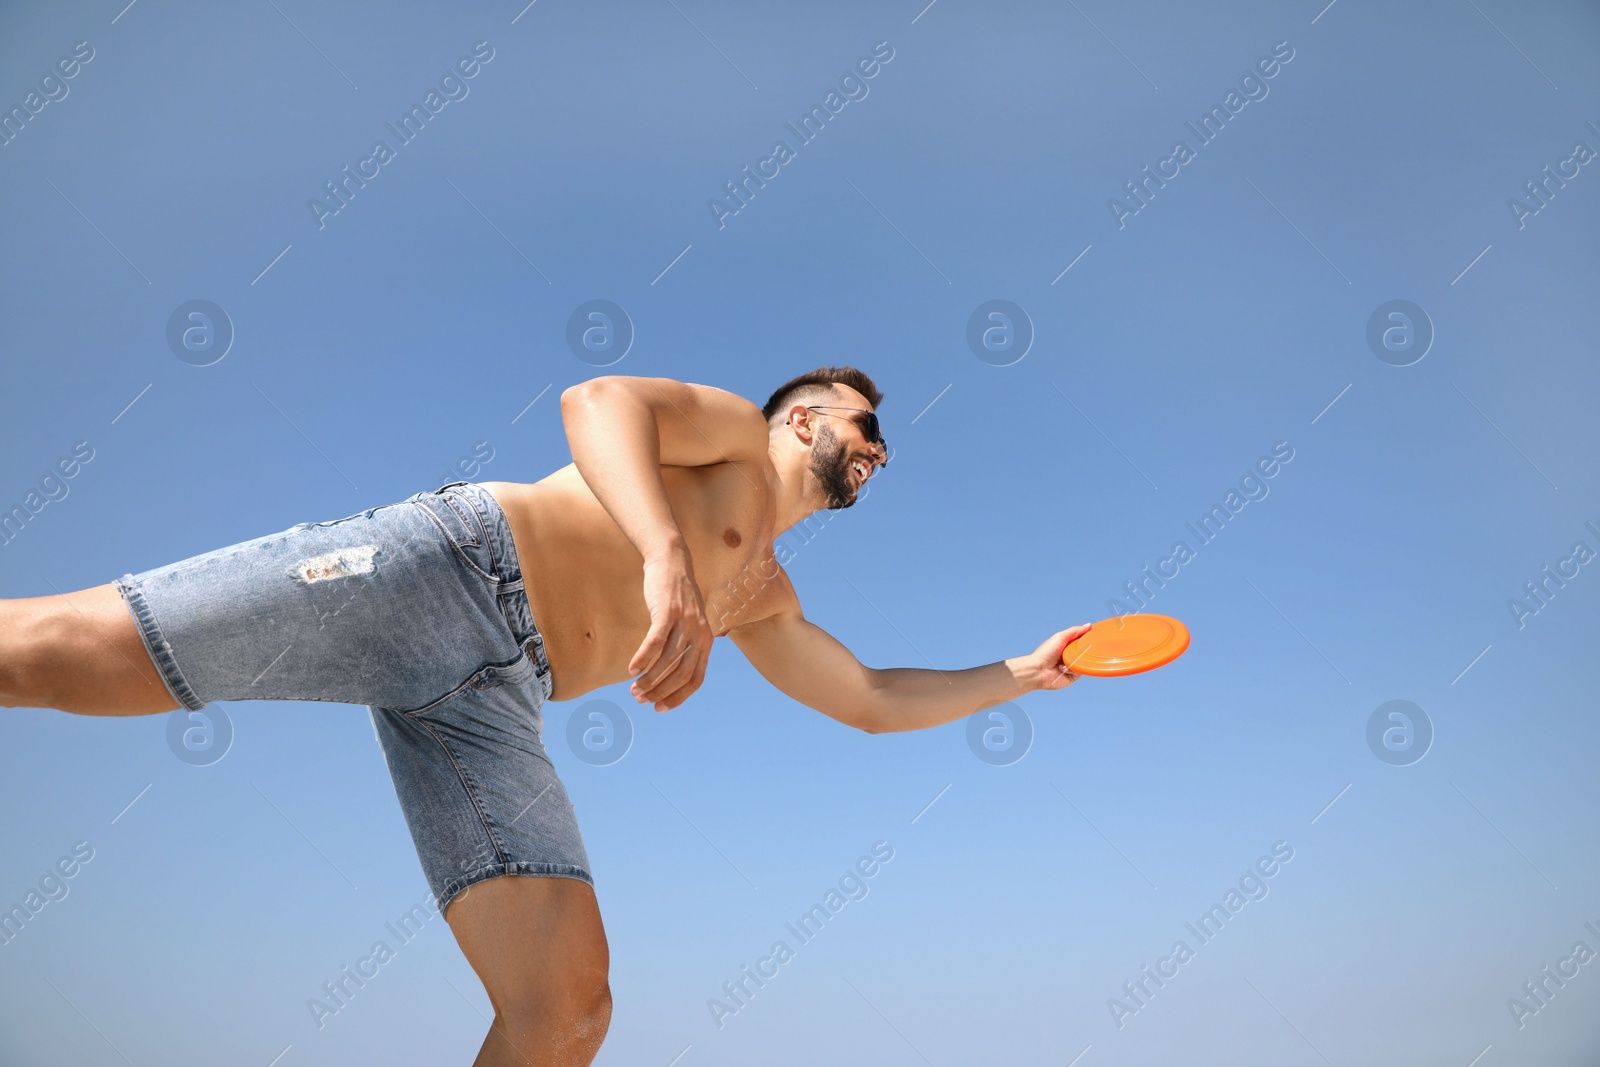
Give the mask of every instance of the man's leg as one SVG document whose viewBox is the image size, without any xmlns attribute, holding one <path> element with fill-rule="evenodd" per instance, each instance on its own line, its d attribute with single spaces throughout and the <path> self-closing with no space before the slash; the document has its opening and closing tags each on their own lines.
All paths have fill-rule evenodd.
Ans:
<svg viewBox="0 0 1600 1067">
<path fill-rule="evenodd" d="M 313 700 L 411 710 L 439 700 L 489 666 L 517 659 L 520 648 L 501 611 L 492 554 L 456 508 L 475 515 L 467 504 L 450 505 L 437 495 L 423 494 L 328 522 L 305 523 L 65 595 L 0 601 L 0 704 L 52 708 L 89 715 L 152 714 L 224 700 Z"/>
<path fill-rule="evenodd" d="M 594 893 L 589 885 L 572 877 L 504 876 L 473 884 L 448 906 L 446 918 L 466 956 L 486 988 L 496 1015 L 474 1066 L 582 1067 L 591 1063 L 605 1037 L 612 1009 L 608 981 L 609 953 Z"/>
<path fill-rule="evenodd" d="M 71 593 L 31 598 L 0 600 L 0 706 L 50 708 L 86 715 L 140 715 L 173 711 L 180 706 L 163 683 L 144 646 L 136 624 L 117 588 L 110 583 Z"/>
</svg>

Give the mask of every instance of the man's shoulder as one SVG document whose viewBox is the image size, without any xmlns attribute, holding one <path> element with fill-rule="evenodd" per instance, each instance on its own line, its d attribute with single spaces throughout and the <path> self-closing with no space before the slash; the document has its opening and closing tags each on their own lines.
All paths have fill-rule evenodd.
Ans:
<svg viewBox="0 0 1600 1067">
<path fill-rule="evenodd" d="M 683 466 L 706 466 L 734 460 L 761 460 L 768 452 L 768 427 L 760 406 L 744 397 L 717 386 L 662 377 L 652 378 L 616 376 L 591 380 L 587 385 L 610 381 L 629 389 L 654 410 L 660 441 L 660 462 Z"/>
<path fill-rule="evenodd" d="M 563 392 L 563 401 L 569 396 L 578 397 L 587 391 L 613 386 L 621 386 L 648 400 L 654 400 L 666 406 L 682 410 L 689 407 L 710 406 L 722 415 L 736 414 L 740 417 L 754 416 L 765 424 L 761 404 L 723 387 L 709 383 L 669 377 L 613 374 L 597 376 L 574 384 Z"/>
</svg>

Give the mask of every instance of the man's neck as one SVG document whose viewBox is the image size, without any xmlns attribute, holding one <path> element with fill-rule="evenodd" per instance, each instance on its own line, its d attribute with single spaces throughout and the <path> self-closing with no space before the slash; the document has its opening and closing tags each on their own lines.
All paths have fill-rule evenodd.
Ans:
<svg viewBox="0 0 1600 1067">
<path fill-rule="evenodd" d="M 773 496 L 775 503 L 774 537 L 785 532 L 820 509 L 814 500 L 807 496 L 808 483 L 804 466 L 797 462 L 785 470 L 778 455 L 769 452 L 769 477 L 772 481 Z"/>
</svg>

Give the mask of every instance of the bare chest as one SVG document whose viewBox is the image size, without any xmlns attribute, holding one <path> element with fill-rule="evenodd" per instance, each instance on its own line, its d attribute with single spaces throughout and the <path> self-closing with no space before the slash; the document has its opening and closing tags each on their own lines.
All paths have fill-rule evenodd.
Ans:
<svg viewBox="0 0 1600 1067">
<path fill-rule="evenodd" d="M 784 576 L 776 563 L 773 541 L 773 510 L 767 486 L 752 484 L 732 464 L 717 468 L 693 468 L 676 494 L 668 487 L 676 518 L 689 548 L 697 580 L 714 633 L 720 637 L 733 627 L 758 615 L 762 606 L 771 600 Z M 678 499 L 698 505 L 679 511 Z"/>
</svg>

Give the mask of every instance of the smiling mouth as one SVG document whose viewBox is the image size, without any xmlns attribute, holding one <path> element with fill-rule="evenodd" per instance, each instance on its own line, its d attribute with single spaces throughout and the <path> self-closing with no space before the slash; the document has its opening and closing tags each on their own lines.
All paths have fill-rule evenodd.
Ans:
<svg viewBox="0 0 1600 1067">
<path fill-rule="evenodd" d="M 870 476 L 871 464 L 864 460 L 856 458 L 851 460 L 849 467 L 850 471 L 856 476 L 856 485 L 858 489 Z"/>
</svg>

